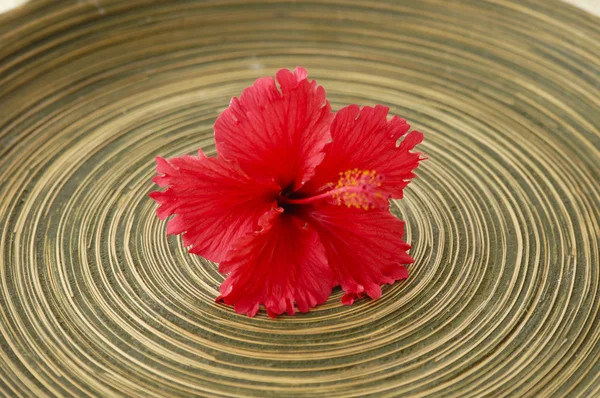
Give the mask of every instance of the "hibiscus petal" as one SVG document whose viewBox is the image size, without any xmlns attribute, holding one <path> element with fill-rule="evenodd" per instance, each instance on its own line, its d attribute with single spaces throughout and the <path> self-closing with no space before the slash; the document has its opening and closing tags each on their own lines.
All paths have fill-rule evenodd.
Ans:
<svg viewBox="0 0 600 398">
<path fill-rule="evenodd" d="M 279 91 L 273 78 L 269 77 L 259 79 L 250 87 L 244 90 L 239 98 L 233 98 L 229 106 L 217 119 L 215 125 L 215 139 L 219 157 L 237 161 L 245 172 L 257 178 L 273 178 L 285 189 L 296 190 L 314 174 L 315 168 L 324 158 L 323 148 L 330 139 L 329 128 L 333 116 L 323 88 L 317 85 L 315 81 L 307 81 L 307 71 L 299 67 L 294 72 L 284 69 L 277 72 L 276 77 L 280 87 Z"/>
<path fill-rule="evenodd" d="M 381 296 L 381 284 L 389 284 L 408 277 L 408 272 L 402 264 L 411 264 L 414 260 L 406 253 L 410 246 L 402 240 L 404 233 L 404 223 L 395 217 L 387 210 L 374 209 L 369 211 L 326 204 L 307 210 L 305 217 L 317 231 L 320 239 L 325 248 L 329 265 L 345 293 L 341 301 L 347 305 L 353 304 L 354 299 L 366 294 L 375 300 Z"/>
<path fill-rule="evenodd" d="M 297 217 L 284 213 L 280 207 L 267 213 L 259 221 L 261 229 L 240 239 L 228 259 L 220 264 L 219 272 L 230 274 L 221 286 L 221 295 L 216 299 L 230 305 L 234 305 L 236 312 L 254 316 L 260 304 L 264 304 L 268 314 L 272 317 L 285 312 L 292 316 L 295 312 L 294 302 L 300 312 L 306 312 L 312 307 L 325 302 L 330 294 L 334 285 L 332 271 L 328 268 L 324 249 L 315 230 Z"/>
<path fill-rule="evenodd" d="M 157 176 L 152 180 L 161 187 L 169 186 L 165 192 L 153 192 L 149 195 L 160 205 L 157 210 L 158 218 L 165 219 L 173 214 L 177 215 L 169 221 L 167 227 L 167 234 L 176 234 L 183 233 L 183 241 L 186 246 L 191 246 L 190 253 L 197 254 L 216 262 L 223 260 L 232 243 L 255 228 L 260 217 L 275 206 L 280 187 L 275 183 L 257 182 L 248 177 L 236 164 L 220 159 L 206 157 L 200 150 L 197 157 L 187 155 L 166 160 L 157 156 Z"/>
<path fill-rule="evenodd" d="M 411 179 L 415 177 L 413 171 L 421 160 L 420 153 L 411 151 L 423 138 L 423 134 L 417 131 L 409 132 L 410 127 L 405 120 L 395 116 L 388 121 L 387 117 L 389 109 L 380 105 L 360 108 L 356 105 L 351 105 L 340 110 L 336 115 L 331 127 L 332 142 L 325 149 L 326 155 L 323 161 L 317 168 L 313 179 L 307 183 L 304 192 L 315 191 L 326 184 L 335 182 L 340 174 L 349 170 L 374 170 L 378 176 L 382 177 L 381 190 L 393 198 L 402 198 L 402 191 Z M 397 141 L 403 137 L 402 141 L 398 146 Z"/>
</svg>

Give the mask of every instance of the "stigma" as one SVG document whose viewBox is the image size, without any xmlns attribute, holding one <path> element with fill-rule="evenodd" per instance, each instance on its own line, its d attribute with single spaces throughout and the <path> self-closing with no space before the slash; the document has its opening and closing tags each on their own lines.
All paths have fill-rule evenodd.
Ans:
<svg viewBox="0 0 600 398">
<path fill-rule="evenodd" d="M 381 201 L 384 197 L 380 189 L 382 182 L 382 178 L 378 176 L 375 170 L 360 170 L 356 168 L 354 169 L 345 171 L 340 173 L 340 177 L 335 187 L 331 190 L 332 198 L 337 201 L 337 205 L 345 205 L 348 207 L 362 208 L 366 210 L 373 208 L 376 202 Z"/>
</svg>

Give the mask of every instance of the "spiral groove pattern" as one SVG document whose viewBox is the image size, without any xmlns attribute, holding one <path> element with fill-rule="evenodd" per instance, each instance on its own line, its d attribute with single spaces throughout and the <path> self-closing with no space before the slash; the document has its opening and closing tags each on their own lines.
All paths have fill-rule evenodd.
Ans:
<svg viewBox="0 0 600 398">
<path fill-rule="evenodd" d="M 600 396 L 600 20 L 556 1 L 446 0 L 200 1 L 99 0 L 70 2 L 37 1 L 0 18 L 0 396 L 268 397 L 509 396 Z M 215 265 L 187 253 L 178 237 L 165 237 L 165 223 L 155 217 L 155 204 L 148 198 L 156 155 L 169 157 L 201 149 L 214 155 L 212 123 L 229 101 L 256 78 L 301 64 L 326 89 L 332 106 L 385 104 L 427 136 L 421 150 L 430 158 L 419 166 L 419 177 L 407 188 L 404 200 L 393 203 L 392 210 L 406 222 L 407 241 L 413 246 L 409 280 L 385 287 L 381 300 L 360 299 L 351 307 L 342 306 L 338 289 L 327 303 L 306 314 L 270 320 L 262 311 L 252 320 L 214 302 L 222 278 Z"/>
</svg>

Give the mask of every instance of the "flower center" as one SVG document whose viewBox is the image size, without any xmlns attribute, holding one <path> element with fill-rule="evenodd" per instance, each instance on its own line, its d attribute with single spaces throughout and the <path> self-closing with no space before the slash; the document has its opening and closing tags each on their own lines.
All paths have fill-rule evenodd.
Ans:
<svg viewBox="0 0 600 398">
<path fill-rule="evenodd" d="M 300 205 L 313 203 L 325 199 L 330 199 L 339 205 L 345 205 L 348 207 L 362 208 L 366 210 L 375 207 L 375 203 L 384 200 L 385 198 L 381 191 L 382 178 L 376 174 L 376 170 L 366 170 L 352 169 L 340 173 L 340 177 L 335 185 L 329 184 L 333 188 L 323 193 L 309 197 L 297 199 L 286 196 L 280 196 L 280 202 L 284 205 Z"/>
</svg>

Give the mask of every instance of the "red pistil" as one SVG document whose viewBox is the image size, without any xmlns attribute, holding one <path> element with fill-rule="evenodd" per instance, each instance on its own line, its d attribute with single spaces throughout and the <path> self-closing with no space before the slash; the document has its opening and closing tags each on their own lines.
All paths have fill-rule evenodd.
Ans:
<svg viewBox="0 0 600 398">
<path fill-rule="evenodd" d="M 285 196 L 280 197 L 280 202 L 284 204 L 303 205 L 312 203 L 331 198 L 336 200 L 336 204 L 340 205 L 344 204 L 348 207 L 362 208 L 366 210 L 376 207 L 376 202 L 381 201 L 384 197 L 380 189 L 382 179 L 378 176 L 374 170 L 366 170 L 352 169 L 344 172 L 340 172 L 340 177 L 334 188 L 326 192 L 317 195 L 299 199 L 295 199 Z"/>
<path fill-rule="evenodd" d="M 344 187 L 340 188 L 337 188 L 318 195 L 299 199 L 293 199 L 286 196 L 280 196 L 280 202 L 286 204 L 290 204 L 301 205 L 308 204 L 339 195 L 346 193 L 360 193 L 363 188 L 357 187 Z"/>
</svg>

